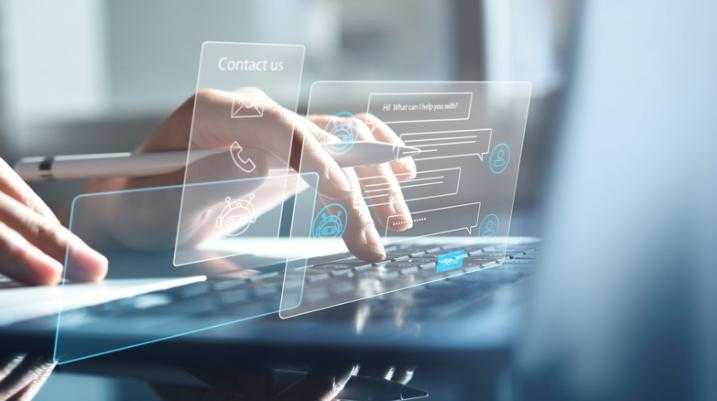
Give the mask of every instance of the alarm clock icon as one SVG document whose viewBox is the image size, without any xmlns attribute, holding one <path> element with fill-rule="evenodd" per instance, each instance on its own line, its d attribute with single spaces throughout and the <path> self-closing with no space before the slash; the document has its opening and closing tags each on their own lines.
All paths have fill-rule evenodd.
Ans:
<svg viewBox="0 0 717 401">
<path fill-rule="evenodd" d="M 237 230 L 225 235 L 229 237 L 236 237 L 245 233 L 256 220 L 255 211 L 252 201 L 256 195 L 252 193 L 241 199 L 233 200 L 229 197 L 225 197 L 225 203 L 223 208 L 216 219 L 216 225 L 217 229 L 224 230 L 231 227 L 236 228 Z"/>
</svg>

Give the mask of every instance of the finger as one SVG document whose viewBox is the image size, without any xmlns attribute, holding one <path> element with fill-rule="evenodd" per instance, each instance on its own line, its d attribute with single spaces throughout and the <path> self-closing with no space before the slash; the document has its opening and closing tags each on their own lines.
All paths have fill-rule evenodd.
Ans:
<svg viewBox="0 0 717 401">
<path fill-rule="evenodd" d="M 347 214 L 346 219 L 347 222 L 345 230 L 342 236 L 347 247 L 351 253 L 361 259 L 374 262 L 384 260 L 386 256 L 385 250 L 382 244 L 381 238 L 375 226 L 369 210 L 365 202 L 360 194 L 360 186 L 358 178 L 352 169 L 347 169 L 346 174 L 352 184 L 356 189 L 353 196 L 349 199 L 342 201 L 341 205 L 345 205 Z M 321 197 L 322 203 L 325 205 L 331 200 Z"/>
<path fill-rule="evenodd" d="M 377 261 L 385 259 L 385 251 L 367 205 L 361 194 L 361 186 L 356 169 L 346 168 L 344 172 L 352 187 L 352 196 L 348 199 L 343 200 L 340 204 L 346 208 L 347 216 L 347 224 L 343 236 L 345 243 L 352 254 L 362 259 L 370 261 Z M 311 120 L 319 127 L 329 129 L 335 124 L 351 124 L 353 132 L 359 132 L 354 126 L 361 123 L 355 119 L 332 116 L 312 116 Z M 325 205 L 330 202 L 322 195 L 321 200 Z M 369 135 L 364 125 L 363 136 Z"/>
<path fill-rule="evenodd" d="M 0 192 L 4 193 L 38 213 L 47 218 L 55 221 L 59 221 L 53 212 L 29 186 L 26 182 L 22 180 L 12 168 L 0 157 Z"/>
<path fill-rule="evenodd" d="M 348 180 L 350 190 L 339 195 L 343 196 L 337 199 L 325 191 L 321 184 L 319 185 L 320 199 L 324 206 L 337 203 L 346 209 L 346 226 L 342 236 L 350 252 L 361 259 L 371 261 L 377 261 L 385 259 L 385 251 L 369 210 L 361 195 L 360 183 L 353 169 L 342 169 L 337 166 L 343 177 Z M 307 123 L 312 131 L 314 140 L 310 140 L 317 145 L 324 143 L 336 143 L 340 141 L 323 129 L 330 117 L 325 116 L 310 119 Z M 333 157 L 321 147 L 321 152 L 335 164 Z"/>
<path fill-rule="evenodd" d="M 404 141 L 385 123 L 373 115 L 365 113 L 362 113 L 355 116 L 366 124 L 371 131 L 376 140 L 383 142 L 391 143 L 397 145 L 405 145 Z M 390 162 L 391 167 L 396 174 L 402 176 L 401 181 L 415 178 L 417 171 L 415 162 L 411 156 L 399 159 Z"/>
<path fill-rule="evenodd" d="M 357 188 L 353 186 L 343 170 L 329 153 L 324 149 L 323 144 L 339 142 L 337 138 L 333 137 L 313 122 L 302 117 L 294 122 L 295 128 L 292 143 L 292 150 L 291 167 L 300 173 L 315 172 L 319 175 L 319 192 L 323 195 L 335 199 L 349 199 L 354 196 Z"/>
<path fill-rule="evenodd" d="M 62 263 L 65 259 L 65 253 L 69 252 L 72 270 L 67 272 L 71 278 L 84 281 L 95 281 L 103 278 L 107 271 L 108 262 L 105 257 L 90 247 L 58 222 L 49 220 L 38 214 L 6 195 L 0 193 L 0 220 L 11 230 L 17 233 L 28 244 L 28 248 L 36 249 L 38 252 L 22 253 L 16 256 L 27 257 L 26 262 L 40 261 L 45 260 L 38 255 L 35 259 L 36 253 L 44 254 L 54 259 L 60 266 L 59 270 L 62 271 Z M 54 272 L 56 266 L 53 262 L 52 266 L 30 263 L 29 267 L 36 267 L 38 272 L 47 272 L 51 267 Z M 51 282 L 57 282 L 56 277 L 51 277 Z M 7 239 L 12 241 L 12 235 Z"/>
<path fill-rule="evenodd" d="M 398 179 L 389 164 L 383 163 L 364 166 L 359 166 L 355 168 L 360 180 L 365 201 L 372 206 L 382 226 L 386 227 L 391 231 L 404 231 L 410 229 L 413 223 L 410 212 L 403 195 Z M 353 125 L 358 139 L 364 141 L 376 141 L 368 126 L 357 118 Z"/>
<path fill-rule="evenodd" d="M 46 254 L 25 240 L 25 238 L 6 225 L 0 222 L 0 272 L 5 275 L 13 279 L 27 284 L 36 285 L 54 285 L 59 281 L 62 271 L 62 264 Z"/>
</svg>

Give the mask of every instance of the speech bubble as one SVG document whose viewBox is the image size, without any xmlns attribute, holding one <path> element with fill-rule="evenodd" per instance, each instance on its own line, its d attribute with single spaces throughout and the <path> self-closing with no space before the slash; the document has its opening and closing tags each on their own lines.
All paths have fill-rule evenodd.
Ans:
<svg viewBox="0 0 717 401">
<path fill-rule="evenodd" d="M 396 175 L 405 200 L 409 202 L 425 199 L 430 199 L 439 197 L 457 195 L 460 183 L 461 171 L 461 167 L 451 167 L 453 168 L 435 169 L 418 171 L 414 179 L 409 179 L 408 173 L 400 173 Z M 368 207 L 373 207 L 388 204 L 390 195 L 388 182 L 381 176 L 371 176 L 360 178 L 363 195 Z"/>
<path fill-rule="evenodd" d="M 367 112 L 374 115 L 386 123 L 401 123 L 468 120 L 470 116 L 473 96 L 473 92 L 420 92 L 410 93 L 369 93 Z"/>
<path fill-rule="evenodd" d="M 414 160 L 424 160 L 472 156 L 476 156 L 482 161 L 490 151 L 493 134 L 492 128 L 481 128 L 481 129 L 404 133 L 400 135 L 401 139 L 409 146 L 419 148 L 420 152 L 413 155 Z"/>
<path fill-rule="evenodd" d="M 473 230 L 477 229 L 481 203 L 479 202 L 475 202 L 458 205 L 412 212 L 413 227 L 409 230 L 404 232 L 406 239 L 420 237 L 452 233 L 463 231 L 468 235 L 471 235 Z M 387 236 L 391 227 L 400 227 L 404 226 L 404 221 L 401 215 L 392 215 L 387 218 L 385 227 L 384 236 Z"/>
</svg>

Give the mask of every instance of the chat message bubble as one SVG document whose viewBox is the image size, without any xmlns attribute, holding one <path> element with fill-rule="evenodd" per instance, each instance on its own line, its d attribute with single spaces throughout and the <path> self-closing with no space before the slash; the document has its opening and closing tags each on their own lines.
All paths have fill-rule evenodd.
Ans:
<svg viewBox="0 0 717 401">
<path fill-rule="evenodd" d="M 489 128 L 482 128 L 484 129 L 440 131 L 409 133 L 404 133 L 400 135 L 401 139 L 408 145 L 420 149 L 420 151 L 412 155 L 415 160 L 421 160 L 438 159 L 458 157 L 475 156 L 482 160 L 490 151 L 493 134 L 493 130 Z"/>
<path fill-rule="evenodd" d="M 409 174 L 405 173 L 396 174 L 405 200 L 409 202 L 413 201 L 456 195 L 460 186 L 461 170 L 460 166 L 450 168 L 417 171 L 415 178 L 410 179 Z M 371 176 L 359 178 L 363 192 L 363 196 L 368 206 L 373 207 L 388 204 L 390 196 L 389 188 L 389 183 L 381 176 Z"/>
<path fill-rule="evenodd" d="M 459 205 L 411 212 L 413 224 L 412 228 L 404 232 L 406 239 L 427 236 L 451 233 L 458 234 L 462 232 L 467 235 L 471 235 L 474 229 L 477 229 L 481 203 L 479 202 L 473 202 Z M 402 227 L 405 223 L 401 215 L 393 215 L 388 217 L 385 226 L 384 236 L 387 236 L 391 227 Z"/>
<path fill-rule="evenodd" d="M 466 120 L 470 118 L 473 96 L 473 92 L 424 92 L 420 93 L 369 93 L 367 112 L 373 114 L 386 123 L 399 123 Z"/>
</svg>

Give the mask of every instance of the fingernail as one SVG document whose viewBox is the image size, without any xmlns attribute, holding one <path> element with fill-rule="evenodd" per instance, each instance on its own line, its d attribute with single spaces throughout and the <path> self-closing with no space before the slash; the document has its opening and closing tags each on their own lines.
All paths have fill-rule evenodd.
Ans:
<svg viewBox="0 0 717 401">
<path fill-rule="evenodd" d="M 364 239 L 364 248 L 367 252 L 367 256 L 368 256 L 373 260 L 382 260 L 386 258 L 385 250 L 381 242 L 381 239 L 374 225 L 370 224 L 364 227 L 362 236 Z"/>
<path fill-rule="evenodd" d="M 43 273 L 44 275 L 43 277 L 39 278 L 38 283 L 41 285 L 55 285 L 59 283 L 62 277 L 63 265 L 59 262 L 53 260 L 50 262 L 57 262 L 48 264 L 49 270 Z"/>
<path fill-rule="evenodd" d="M 81 241 L 77 241 L 70 246 L 71 258 L 71 263 L 68 272 L 72 278 L 85 281 L 97 281 L 103 279 L 107 273 L 108 265 L 108 259 L 103 255 Z"/>
<path fill-rule="evenodd" d="M 399 232 L 405 231 L 413 227 L 412 217 L 409 210 L 405 205 L 405 201 L 401 198 L 395 196 L 391 198 L 390 205 L 390 210 L 391 216 L 389 229 L 392 231 Z"/>
<path fill-rule="evenodd" d="M 412 216 L 409 209 L 408 209 L 402 201 L 400 205 L 397 208 L 398 212 L 401 216 L 401 220 L 402 219 L 404 223 L 402 226 L 402 231 L 405 231 L 410 229 L 413 227 L 413 223 Z"/>
</svg>

